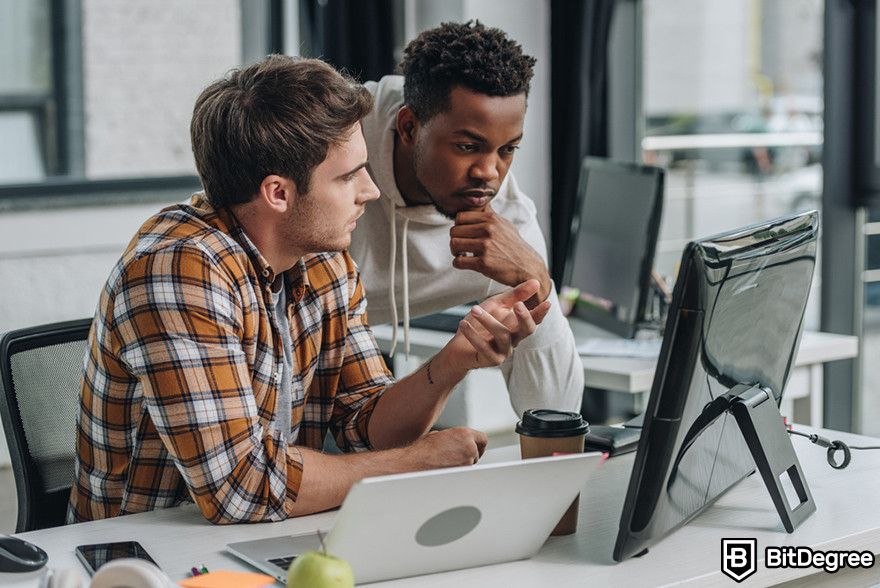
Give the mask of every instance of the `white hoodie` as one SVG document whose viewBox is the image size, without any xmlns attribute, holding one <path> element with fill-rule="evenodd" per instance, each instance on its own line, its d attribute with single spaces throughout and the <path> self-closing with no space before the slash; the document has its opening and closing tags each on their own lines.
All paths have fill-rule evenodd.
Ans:
<svg viewBox="0 0 880 588">
<path fill-rule="evenodd" d="M 407 340 L 410 318 L 434 313 L 456 305 L 479 301 L 510 288 L 473 271 L 454 269 L 449 244 L 449 231 L 454 222 L 435 210 L 434 205 L 407 206 L 396 186 L 393 167 L 394 131 L 396 115 L 403 102 L 403 77 L 387 75 L 378 82 L 367 82 L 366 86 L 376 98 L 375 108 L 362 122 L 369 158 L 369 170 L 381 193 L 379 201 L 368 204 L 352 237 L 350 252 L 358 264 L 368 299 L 368 316 L 371 324 L 391 323 L 395 325 L 402 319 Z M 517 414 L 532 408 L 548 408 L 579 411 L 582 398 L 584 378 L 582 364 L 569 326 L 561 311 L 555 290 L 550 293 L 551 308 L 536 332 L 521 342 L 501 368 L 509 390 L 512 405 Z M 532 201 L 520 191 L 512 174 L 508 173 L 492 202 L 493 211 L 514 223 L 525 241 L 539 253 L 546 263 L 546 245 L 536 218 L 536 210 Z"/>
</svg>

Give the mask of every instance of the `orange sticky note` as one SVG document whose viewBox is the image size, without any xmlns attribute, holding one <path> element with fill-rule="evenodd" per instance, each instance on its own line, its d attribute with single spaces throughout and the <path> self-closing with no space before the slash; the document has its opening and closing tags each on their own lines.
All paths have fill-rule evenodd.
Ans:
<svg viewBox="0 0 880 588">
<path fill-rule="evenodd" d="M 260 588 L 274 584 L 276 580 L 272 577 L 267 575 L 254 573 L 226 571 L 220 570 L 196 576 L 179 581 L 178 584 L 185 588 Z"/>
</svg>

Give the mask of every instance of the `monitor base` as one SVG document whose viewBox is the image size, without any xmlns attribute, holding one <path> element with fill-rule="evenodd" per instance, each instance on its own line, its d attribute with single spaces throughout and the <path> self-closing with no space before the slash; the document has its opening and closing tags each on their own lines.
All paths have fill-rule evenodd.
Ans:
<svg viewBox="0 0 880 588">
<path fill-rule="evenodd" d="M 756 466 L 762 477 L 786 531 L 790 534 L 817 509 L 796 454 L 773 396 L 762 388 L 739 384 L 730 391 L 731 401 L 729 410 L 736 420 L 752 455 Z"/>
</svg>

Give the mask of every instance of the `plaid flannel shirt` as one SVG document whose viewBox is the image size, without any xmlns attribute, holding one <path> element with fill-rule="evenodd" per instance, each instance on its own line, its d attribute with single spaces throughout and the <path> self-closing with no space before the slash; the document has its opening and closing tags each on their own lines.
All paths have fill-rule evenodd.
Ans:
<svg viewBox="0 0 880 588">
<path fill-rule="evenodd" d="M 287 273 L 288 314 L 293 344 L 293 391 L 292 407 L 276 407 L 283 368 L 283 343 L 273 311 L 271 290 L 275 274 L 232 216 L 214 209 L 198 194 L 190 204 L 167 207 L 142 226 L 111 273 L 101 295 L 85 361 L 77 435 L 76 471 L 68 511 L 68 522 L 91 520 L 167 507 L 194 500 L 207 520 L 216 523 L 275 521 L 286 518 L 296 500 L 304 469 L 299 446 L 320 450 L 329 427 L 342 451 L 369 450 L 368 426 L 371 413 L 391 379 L 366 321 L 366 298 L 354 263 L 347 252 L 308 255 Z M 278 410 L 291 410 L 292 444 L 287 444 L 276 424 Z"/>
</svg>

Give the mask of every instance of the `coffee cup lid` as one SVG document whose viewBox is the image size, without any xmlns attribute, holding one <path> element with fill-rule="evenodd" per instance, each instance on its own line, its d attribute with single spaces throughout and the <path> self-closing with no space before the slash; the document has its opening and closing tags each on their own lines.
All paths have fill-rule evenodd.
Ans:
<svg viewBox="0 0 880 588">
<path fill-rule="evenodd" d="M 546 409 L 532 409 L 524 412 L 521 421 L 517 422 L 516 432 L 523 435 L 538 437 L 565 437 L 586 434 L 589 430 L 589 425 L 579 413 Z"/>
</svg>

